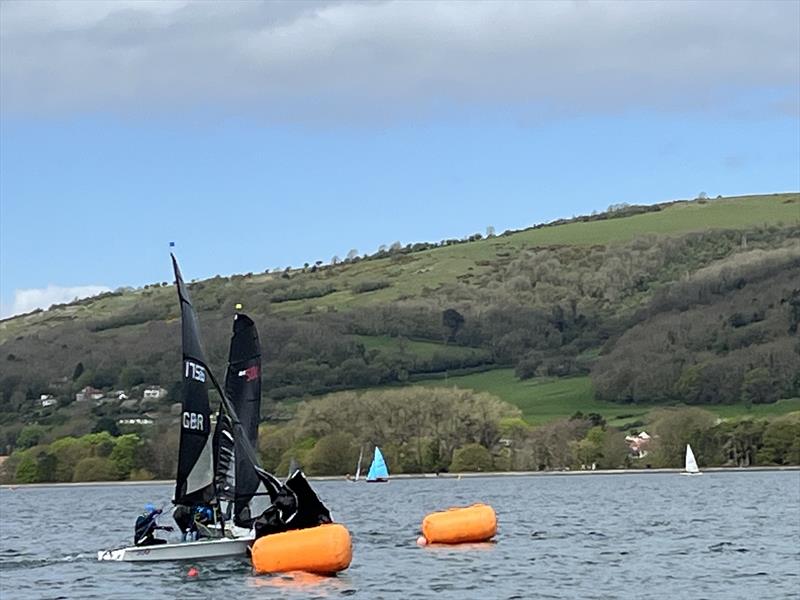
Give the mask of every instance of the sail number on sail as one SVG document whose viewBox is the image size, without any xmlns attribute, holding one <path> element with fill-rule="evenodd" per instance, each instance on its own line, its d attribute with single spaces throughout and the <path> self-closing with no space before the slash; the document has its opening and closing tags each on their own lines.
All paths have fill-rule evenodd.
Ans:
<svg viewBox="0 0 800 600">
<path fill-rule="evenodd" d="M 182 425 L 184 429 L 200 431 L 204 431 L 204 415 L 192 412 L 183 412 L 182 419 Z"/>
<path fill-rule="evenodd" d="M 203 383 L 206 381 L 206 371 L 204 367 L 196 363 L 186 359 L 185 364 L 185 370 L 184 377 L 188 379 L 190 378 Z"/>
</svg>

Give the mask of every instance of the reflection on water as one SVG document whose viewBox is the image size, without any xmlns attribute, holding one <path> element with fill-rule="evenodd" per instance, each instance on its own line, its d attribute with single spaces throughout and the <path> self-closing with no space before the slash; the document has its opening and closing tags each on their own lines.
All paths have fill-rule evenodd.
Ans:
<svg viewBox="0 0 800 600">
<path fill-rule="evenodd" d="M 190 563 L 97 563 L 95 551 L 129 544 L 135 518 L 146 502 L 168 502 L 172 486 L 149 486 L 3 489 L 0 493 L 0 595 L 1 599 L 72 598 L 303 598 L 355 597 L 368 599 L 453 598 L 458 600 L 508 598 L 615 598 L 643 594 L 661 598 L 798 598 L 800 575 L 800 472 L 714 472 L 697 479 L 670 474 L 651 474 L 401 480 L 379 487 L 335 481 L 314 484 L 325 502 L 351 531 L 355 551 L 350 569 L 331 579 L 302 573 L 255 576 L 246 558 Z M 494 506 L 500 529 L 495 543 L 456 547 L 416 545 L 422 519 L 428 512 L 481 501 Z M 191 566 L 199 571 L 194 577 L 188 574 Z"/>
</svg>

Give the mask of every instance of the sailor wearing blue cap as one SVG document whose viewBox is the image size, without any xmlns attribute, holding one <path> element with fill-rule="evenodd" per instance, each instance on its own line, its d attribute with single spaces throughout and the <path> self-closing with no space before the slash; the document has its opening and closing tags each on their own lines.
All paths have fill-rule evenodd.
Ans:
<svg viewBox="0 0 800 600">
<path fill-rule="evenodd" d="M 151 545 L 166 544 L 167 540 L 160 539 L 155 537 L 155 531 L 158 530 L 172 531 L 174 529 L 170 526 L 162 526 L 158 525 L 156 520 L 163 510 L 157 508 L 153 503 L 147 503 L 144 508 L 144 513 L 137 518 L 135 528 L 134 544 L 137 546 L 146 546 Z"/>
</svg>

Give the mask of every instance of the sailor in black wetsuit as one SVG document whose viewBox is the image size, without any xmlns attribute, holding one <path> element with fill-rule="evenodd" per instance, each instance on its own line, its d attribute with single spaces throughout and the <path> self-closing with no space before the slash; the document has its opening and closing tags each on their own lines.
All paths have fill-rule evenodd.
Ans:
<svg viewBox="0 0 800 600">
<path fill-rule="evenodd" d="M 135 526 L 134 546 L 144 546 L 164 544 L 168 543 L 167 540 L 160 539 L 155 537 L 155 531 L 158 530 L 172 531 L 174 529 L 170 526 L 158 526 L 156 519 L 163 512 L 152 504 L 148 503 L 145 507 L 145 512 L 137 518 Z"/>
</svg>

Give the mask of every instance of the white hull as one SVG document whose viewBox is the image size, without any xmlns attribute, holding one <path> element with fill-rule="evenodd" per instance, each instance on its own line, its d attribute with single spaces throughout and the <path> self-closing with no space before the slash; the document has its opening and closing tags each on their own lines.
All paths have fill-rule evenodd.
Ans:
<svg viewBox="0 0 800 600">
<path fill-rule="evenodd" d="M 685 471 L 680 473 L 681 475 L 692 476 L 702 475 L 704 473 L 700 472 L 687 472 Z"/>
<path fill-rule="evenodd" d="M 248 546 L 254 539 L 252 533 L 248 536 L 230 539 L 226 538 L 146 546 L 120 548 L 115 550 L 99 551 L 97 556 L 99 561 L 137 561 L 187 560 L 239 556 L 247 556 Z"/>
</svg>

